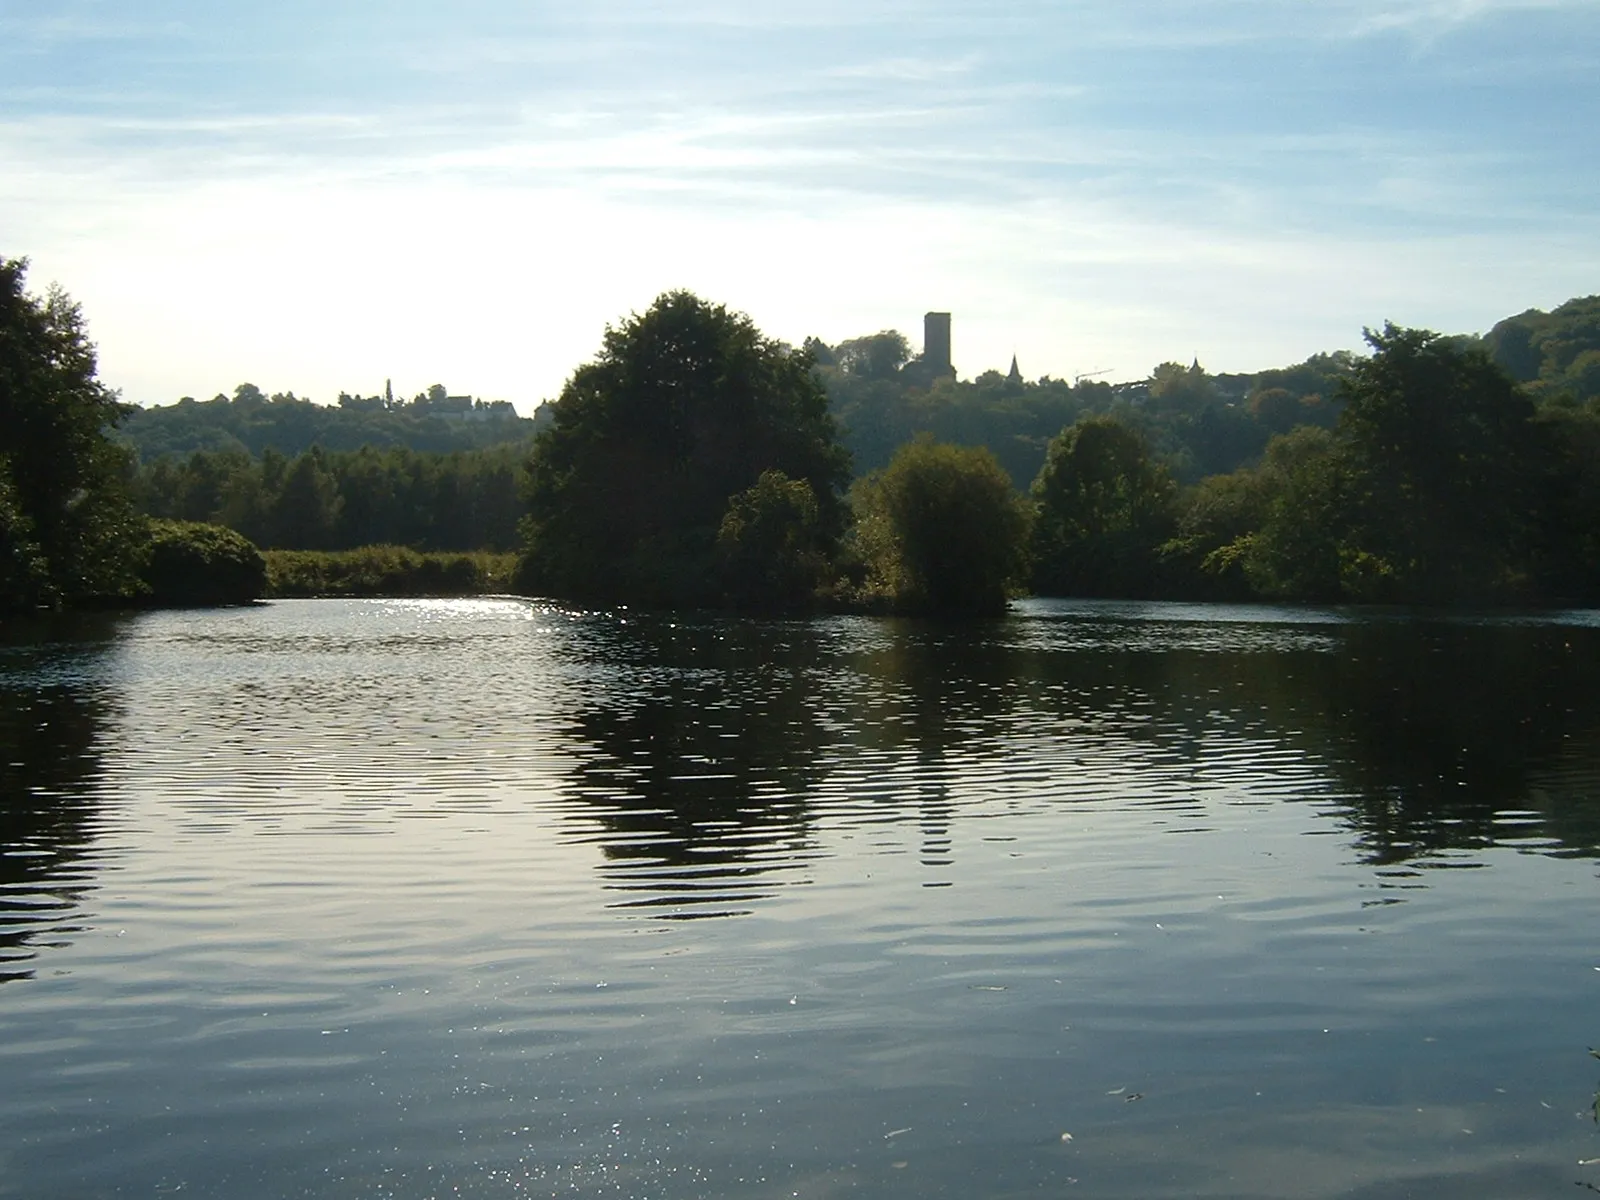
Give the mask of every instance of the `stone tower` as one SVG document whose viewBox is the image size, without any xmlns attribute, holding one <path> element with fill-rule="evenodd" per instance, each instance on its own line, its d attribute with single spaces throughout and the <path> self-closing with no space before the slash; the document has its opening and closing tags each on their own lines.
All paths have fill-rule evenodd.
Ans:
<svg viewBox="0 0 1600 1200">
<path fill-rule="evenodd" d="M 934 377 L 954 375 L 951 359 L 951 314 L 947 312 L 926 312 L 924 319 L 924 342 L 922 360 L 928 373 Z"/>
</svg>

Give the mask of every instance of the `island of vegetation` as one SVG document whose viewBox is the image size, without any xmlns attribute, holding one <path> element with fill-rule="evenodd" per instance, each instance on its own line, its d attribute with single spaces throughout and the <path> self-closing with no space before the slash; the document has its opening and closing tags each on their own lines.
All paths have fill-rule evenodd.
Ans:
<svg viewBox="0 0 1600 1200">
<path fill-rule="evenodd" d="M 1386 325 L 1367 334 L 1369 354 L 1319 354 L 1293 367 L 1231 377 L 1169 362 L 1134 384 L 1023 378 L 1017 367 L 967 380 L 916 356 L 898 332 L 792 347 L 764 336 L 745 316 L 686 292 L 672 292 L 605 331 L 599 351 L 534 418 L 435 386 L 412 400 L 344 395 L 331 407 L 241 384 L 232 397 L 133 410 L 101 384 L 79 310 L 60 290 L 28 294 L 24 260 L 0 260 L 0 612 L 108 604 L 231 603 L 266 595 L 435 594 L 511 591 L 592 605 L 994 614 L 1015 594 L 1439 605 L 1590 605 L 1600 601 L 1600 296 L 1509 318 L 1477 338 Z"/>
</svg>

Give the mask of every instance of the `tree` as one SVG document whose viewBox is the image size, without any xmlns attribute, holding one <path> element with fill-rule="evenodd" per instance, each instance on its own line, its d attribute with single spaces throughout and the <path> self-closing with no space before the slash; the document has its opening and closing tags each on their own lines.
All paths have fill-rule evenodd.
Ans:
<svg viewBox="0 0 1600 1200">
<path fill-rule="evenodd" d="M 1258 594 L 1281 599 L 1329 602 L 1345 597 L 1360 598 L 1386 588 L 1386 564 L 1350 544 L 1352 473 L 1348 452 L 1328 430 L 1304 425 L 1269 442 L 1263 464 L 1255 473 L 1262 502 L 1259 527 L 1209 558 L 1205 566 L 1221 575 L 1235 561 Z"/>
<path fill-rule="evenodd" d="M 329 549 L 332 545 L 339 514 L 340 499 L 336 482 L 319 447 L 314 447 L 293 460 L 277 494 L 273 512 L 274 545 L 286 548 Z"/>
<path fill-rule="evenodd" d="M 871 379 L 886 379 L 894 377 L 911 357 L 907 338 L 897 330 L 885 330 L 878 333 L 844 341 L 833 349 L 833 357 L 841 370 L 851 375 Z"/>
<path fill-rule="evenodd" d="M 0 556 L 0 610 L 128 597 L 138 590 L 136 569 L 143 542 L 144 523 L 133 509 L 124 480 L 130 469 L 127 452 L 111 442 L 107 432 L 124 411 L 113 393 L 96 378 L 96 353 L 88 338 L 80 308 L 58 289 L 52 287 L 41 301 L 24 291 L 26 260 L 0 260 Z"/>
<path fill-rule="evenodd" d="M 1366 331 L 1373 356 L 1356 364 L 1345 386 L 1340 432 L 1349 450 L 1355 487 L 1349 509 L 1353 523 L 1347 557 L 1357 556 L 1372 567 L 1373 591 L 1357 590 L 1352 598 L 1427 603 L 1494 600 L 1514 597 L 1525 587 L 1537 468 L 1532 401 L 1483 348 L 1427 331 L 1386 325 L 1381 332 Z"/>
<path fill-rule="evenodd" d="M 748 318 L 683 291 L 664 293 L 645 313 L 606 330 L 599 357 L 575 371 L 555 405 L 554 422 L 537 437 L 529 466 L 529 508 L 516 586 L 525 591 L 583 601 L 675 605 L 717 603 L 716 538 L 732 498 L 755 485 L 764 471 L 775 470 L 809 485 L 819 507 L 819 528 L 830 547 L 842 531 L 844 511 L 838 494 L 848 476 L 848 458 L 837 442 L 824 393 L 812 374 L 810 356 L 763 337 Z"/>
<path fill-rule="evenodd" d="M 264 595 L 267 587 L 267 564 L 255 546 L 240 534 L 217 525 L 166 520 L 152 521 L 150 552 L 141 572 L 152 602 L 163 605 L 202 606 L 250 603 Z"/>
<path fill-rule="evenodd" d="M 1158 591 L 1158 549 L 1174 532 L 1176 487 L 1166 469 L 1154 460 L 1143 435 L 1112 417 L 1087 417 L 1065 430 L 1051 444 L 1032 491 L 1037 510 L 1033 541 L 1035 589 L 1052 595 L 1147 596 Z"/>
<path fill-rule="evenodd" d="M 885 469 L 859 482 L 853 494 L 857 524 L 856 545 L 867 570 L 867 588 L 901 611 L 970 615 L 1003 613 L 1008 593 L 1025 579 L 1028 515 L 1007 474 L 987 448 L 943 444 L 921 437 L 901 448 Z"/>
<path fill-rule="evenodd" d="M 727 597 L 737 607 L 770 610 L 800 609 L 812 601 L 828 570 L 828 545 L 821 528 L 819 504 L 809 482 L 791 479 L 775 469 L 763 472 L 754 487 L 732 498 L 718 530 L 717 544 Z"/>
</svg>

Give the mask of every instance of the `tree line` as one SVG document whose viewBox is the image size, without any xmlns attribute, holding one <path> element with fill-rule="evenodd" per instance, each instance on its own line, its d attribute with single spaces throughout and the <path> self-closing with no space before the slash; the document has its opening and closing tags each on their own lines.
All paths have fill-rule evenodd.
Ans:
<svg viewBox="0 0 1600 1200">
<path fill-rule="evenodd" d="M 1370 355 L 1326 355 L 1258 377 L 1211 377 L 1198 365 L 1165 364 L 1137 386 L 1025 379 L 989 371 L 969 384 L 919 373 L 900 334 L 795 348 L 766 337 L 743 315 L 679 291 L 606 330 L 598 355 L 575 371 L 531 441 L 437 454 L 400 446 L 249 452 L 240 444 L 136 461 L 111 432 L 128 412 L 98 380 L 78 309 L 62 293 L 26 294 L 23 262 L 0 260 L 0 606 L 9 609 L 149 595 L 154 520 L 224 525 L 260 546 L 328 550 L 382 544 L 437 550 L 517 549 L 517 589 L 580 602 L 802 610 L 822 606 L 885 611 L 995 613 L 1015 594 L 1425 603 L 1589 603 L 1600 600 L 1600 540 L 1591 517 L 1600 494 L 1600 398 L 1581 399 L 1563 380 L 1584 379 L 1583 307 L 1515 319 L 1527 330 L 1468 340 L 1390 326 L 1369 335 Z M 344 410 L 386 415 L 399 408 L 479 414 L 479 403 L 437 389 L 412 402 L 345 397 Z M 214 537 L 163 527 L 170 580 L 175 546 L 194 559 L 222 554 Z M 301 412 L 306 402 L 242 393 L 216 408 Z M 1497 357 L 1510 352 L 1537 364 L 1537 386 L 1514 377 Z"/>
<path fill-rule="evenodd" d="M 1199 364 L 1162 363 L 1146 379 L 1114 385 L 1086 377 L 1071 381 L 988 370 L 969 381 L 947 376 L 929 378 L 902 333 L 891 330 L 829 346 L 814 339 L 807 343 L 858 474 L 885 467 L 897 449 L 922 432 L 940 441 L 988 447 L 1021 491 L 1027 489 L 1043 465 L 1050 442 L 1064 428 L 1086 417 L 1108 415 L 1139 430 L 1183 484 L 1257 460 L 1272 436 L 1306 423 L 1330 428 L 1337 419 L 1341 380 L 1347 377 L 1354 357 L 1346 352 L 1315 355 L 1298 365 L 1247 375 L 1211 375 Z"/>
<path fill-rule="evenodd" d="M 289 392 L 266 394 L 252 382 L 238 384 L 231 396 L 219 395 L 203 402 L 187 396 L 170 405 L 130 409 L 116 428 L 115 437 L 133 448 L 143 462 L 167 456 L 185 457 L 198 450 L 264 455 L 270 449 L 293 457 L 317 445 L 327 451 L 396 446 L 437 453 L 477 449 L 527 439 L 536 428 L 533 419 L 520 417 L 510 403 L 451 394 L 439 383 L 407 400 L 395 396 L 387 384 L 383 394 L 364 396 L 341 393 L 334 405 L 318 404 Z"/>
<path fill-rule="evenodd" d="M 508 443 L 479 450 L 433 453 L 401 447 L 364 447 L 356 451 L 325 451 L 317 445 L 291 457 L 269 447 L 258 458 L 241 451 L 195 451 L 186 458 L 162 457 L 141 465 L 133 477 L 131 492 L 140 509 L 148 516 L 225 525 L 264 547 L 299 550 L 342 550 L 371 545 L 406 546 L 425 551 L 510 551 L 517 547 L 519 522 L 523 516 L 527 443 Z"/>
<path fill-rule="evenodd" d="M 1254 419 L 1282 410 L 1284 431 L 1267 436 L 1257 461 L 1183 485 L 1180 464 L 1158 451 L 1151 418 L 1197 411 L 1177 398 L 1209 386 L 1199 366 L 1157 372 L 1139 406 L 1112 404 L 1080 416 L 1050 439 L 1025 496 L 989 448 L 914 437 L 845 491 L 846 456 L 815 360 L 826 348 L 836 372 L 885 384 L 906 362 L 891 334 L 842 347 L 793 349 L 761 337 L 745 318 L 681 292 L 607 333 L 600 358 L 576 372 L 530 456 L 530 506 L 519 581 L 526 589 L 589 601 L 793 608 L 819 603 L 903 611 L 996 612 L 1010 594 L 1422 604 L 1592 603 L 1600 600 L 1600 398 L 1583 403 L 1564 391 L 1537 403 L 1482 342 L 1389 325 L 1367 334 L 1371 353 L 1304 364 L 1332 394 L 1294 393 L 1279 380 L 1255 393 Z"/>
</svg>

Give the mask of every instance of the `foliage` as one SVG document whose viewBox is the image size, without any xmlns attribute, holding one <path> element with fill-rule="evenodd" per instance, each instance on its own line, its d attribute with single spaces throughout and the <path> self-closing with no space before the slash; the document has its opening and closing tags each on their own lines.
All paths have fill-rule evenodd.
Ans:
<svg viewBox="0 0 1600 1200">
<path fill-rule="evenodd" d="M 1592 604 L 1600 600 L 1600 504 L 1600 406 L 1591 404 L 1583 408 L 1548 405 L 1538 413 L 1534 423 L 1542 469 L 1537 481 L 1540 491 L 1531 551 L 1533 570 L 1542 599 L 1569 604 Z"/>
<path fill-rule="evenodd" d="M 1262 523 L 1273 494 L 1265 472 L 1245 467 L 1231 473 L 1207 477 L 1180 494 L 1175 502 L 1175 535 L 1159 548 L 1172 593 L 1194 599 L 1242 600 L 1252 598 L 1255 592 L 1245 574 L 1243 552 Z"/>
<path fill-rule="evenodd" d="M 353 451 L 365 446 L 402 448 L 437 454 L 478 449 L 526 440 L 534 430 L 534 420 L 519 417 L 510 404 L 450 395 L 438 384 L 408 402 L 388 396 L 361 397 L 341 394 L 336 405 L 321 405 L 287 392 L 268 396 L 252 383 L 241 383 L 230 397 L 221 394 L 206 402 L 186 397 L 173 404 L 132 410 L 117 432 L 145 463 L 167 456 L 188 456 L 198 451 L 219 452 L 235 451 L 258 457 L 270 449 L 293 458 L 318 444 L 328 451 Z"/>
<path fill-rule="evenodd" d="M 1353 598 L 1428 603 L 1509 599 L 1525 588 L 1529 520 L 1534 506 L 1535 450 L 1532 401 L 1480 346 L 1463 346 L 1432 332 L 1390 325 L 1366 335 L 1374 354 L 1358 363 L 1347 386 L 1340 434 L 1349 451 L 1355 492 L 1346 501 L 1352 523 L 1345 584 Z M 1370 563 L 1357 582 L 1347 572 L 1351 562 Z"/>
<path fill-rule="evenodd" d="M 46 566 L 33 535 L 32 524 L 21 510 L 11 481 L 9 468 L 4 459 L 0 459 L 0 611 L 25 611 L 43 606 L 50 592 Z"/>
<path fill-rule="evenodd" d="M 828 540 L 822 527 L 820 506 L 809 482 L 794 480 L 777 470 L 764 471 L 753 487 L 732 498 L 718 530 L 717 546 L 727 597 L 736 607 L 769 610 L 804 608 L 813 601 L 828 572 Z"/>
<path fill-rule="evenodd" d="M 436 454 L 395 447 L 324 453 L 318 447 L 291 460 L 271 449 L 258 461 L 240 451 L 196 452 L 183 461 L 166 457 L 140 466 L 133 489 L 141 508 L 152 516 L 226 524 L 265 546 L 288 549 L 345 549 L 374 544 L 405 544 L 423 550 L 511 550 L 516 545 L 517 523 L 522 515 L 523 449 L 507 445 L 476 451 Z"/>
<path fill-rule="evenodd" d="M 911 358 L 909 343 L 904 335 L 895 330 L 886 330 L 875 334 L 847 340 L 832 348 L 831 360 L 842 372 L 866 379 L 889 379 L 894 377 Z"/>
<path fill-rule="evenodd" d="M 248 539 L 227 528 L 203 523 L 157 520 L 151 522 L 148 553 L 139 573 L 152 603 L 165 606 L 202 606 L 250 603 L 266 593 L 267 567 L 262 555 Z"/>
<path fill-rule="evenodd" d="M 1028 513 L 1005 471 L 985 448 L 940 444 L 923 437 L 903 447 L 884 470 L 861 480 L 851 494 L 856 514 L 855 547 L 866 573 L 865 590 L 899 611 L 978 615 L 1003 612 L 1008 593 L 1025 579 Z"/>
<path fill-rule="evenodd" d="M 1566 398 L 1578 403 L 1600 399 L 1600 295 L 1571 299 L 1547 314 L 1535 308 L 1497 323 L 1483 339 L 1485 348 L 1513 379 L 1526 385 L 1530 394 L 1539 401 Z"/>
<path fill-rule="evenodd" d="M 1355 361 L 1349 353 L 1319 354 L 1293 366 L 1249 375 L 1210 375 L 1198 364 L 1161 363 L 1149 379 L 1112 385 L 1084 377 L 1074 382 L 1045 377 L 1032 382 L 990 370 L 970 380 L 930 375 L 910 353 L 903 334 L 887 331 L 830 347 L 812 338 L 807 344 L 858 472 L 867 473 L 885 466 L 897 448 L 923 432 L 941 441 L 989 447 L 1020 489 L 1027 488 L 1043 466 L 1049 444 L 1062 429 L 1087 416 L 1111 415 L 1144 433 L 1154 453 L 1166 461 L 1178 481 L 1192 483 L 1209 474 L 1229 472 L 1256 462 L 1270 436 L 1304 424 L 1332 427 L 1338 412 L 1338 384 Z"/>
<path fill-rule="evenodd" d="M 1219 551 L 1204 565 L 1221 575 L 1237 562 L 1252 590 L 1264 597 L 1327 602 L 1375 591 L 1388 583 L 1383 564 L 1348 547 L 1350 472 L 1348 461 L 1335 435 L 1318 427 L 1304 427 L 1273 439 L 1257 474 L 1258 527 Z"/>
<path fill-rule="evenodd" d="M 1167 470 L 1153 459 L 1144 435 L 1112 417 L 1101 416 L 1081 419 L 1052 442 L 1045 463 L 1031 489 L 1037 510 L 1033 528 L 1032 548 L 1034 589 L 1051 595 L 1150 596 L 1160 592 L 1158 549 L 1173 532 L 1175 487 Z"/>
<path fill-rule="evenodd" d="M 79 307 L 55 287 L 41 300 L 24 291 L 26 261 L 0 259 L 0 556 L 0 612 L 50 604 L 113 600 L 134 594 L 138 586 L 135 572 L 144 526 L 125 494 L 126 452 L 112 443 L 106 432 L 124 411 L 113 393 L 96 379 L 96 358 Z"/>
<path fill-rule="evenodd" d="M 1575 414 L 1535 422 L 1532 402 L 1478 345 L 1432 333 L 1388 325 L 1367 335 L 1373 355 L 1353 362 L 1341 387 L 1343 410 L 1336 432 L 1305 425 L 1272 439 L 1260 466 L 1207 481 L 1185 495 L 1177 536 L 1165 547 L 1171 560 L 1213 581 L 1218 592 L 1303 600 L 1418 603 L 1502 602 L 1535 596 L 1540 586 L 1589 595 L 1599 582 L 1590 504 L 1600 496 L 1600 438 Z"/>
<path fill-rule="evenodd" d="M 270 550 L 265 553 L 269 597 L 348 596 L 444 596 L 507 593 L 515 563 L 515 555 L 508 553 L 424 554 L 402 546 L 368 546 L 353 550 L 332 552 Z"/>
<path fill-rule="evenodd" d="M 538 436 L 530 464 L 529 509 L 518 589 L 584 601 L 673 605 L 715 603 L 719 598 L 716 541 L 731 498 L 755 486 L 763 471 L 776 470 L 812 488 L 824 541 L 831 544 L 843 527 L 843 510 L 837 494 L 848 474 L 847 457 L 838 445 L 823 392 L 811 374 L 811 357 L 763 337 L 746 317 L 682 291 L 663 294 L 646 312 L 606 331 L 599 357 L 575 371 L 555 407 L 555 422 Z"/>
</svg>

